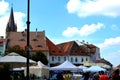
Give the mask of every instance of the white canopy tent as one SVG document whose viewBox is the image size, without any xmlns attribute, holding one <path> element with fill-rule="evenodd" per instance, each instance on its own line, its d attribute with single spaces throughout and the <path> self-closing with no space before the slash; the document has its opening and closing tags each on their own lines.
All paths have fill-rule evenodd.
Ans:
<svg viewBox="0 0 120 80">
<path fill-rule="evenodd" d="M 46 77 L 48 80 L 49 76 L 49 67 L 43 64 L 42 62 L 38 61 L 38 64 L 35 66 L 30 66 L 29 69 L 30 74 L 33 75 L 33 74 L 38 77 L 43 77 L 41 78 Z M 25 72 L 26 74 L 26 70 L 25 68 Z"/>
<path fill-rule="evenodd" d="M 81 65 L 77 67 L 84 72 L 86 71 L 88 67 Z"/>
<path fill-rule="evenodd" d="M 71 71 L 78 70 L 78 67 L 77 67 L 73 64 L 67 60 L 65 62 L 57 66 L 49 68 L 51 69 L 49 70 L 70 70 Z"/>
<path fill-rule="evenodd" d="M 27 58 L 20 55 L 14 52 L 10 53 L 8 55 L 1 57 L 0 58 L 0 64 L 8 63 L 9 64 L 13 67 L 12 68 L 18 67 L 22 67 L 26 66 Z M 32 64 L 36 64 L 36 62 L 30 59 L 29 58 L 29 63 Z"/>
<path fill-rule="evenodd" d="M 106 71 L 106 69 L 102 68 L 99 66 L 92 66 L 87 69 L 85 70 L 88 72 L 97 72 L 102 71 Z"/>
</svg>

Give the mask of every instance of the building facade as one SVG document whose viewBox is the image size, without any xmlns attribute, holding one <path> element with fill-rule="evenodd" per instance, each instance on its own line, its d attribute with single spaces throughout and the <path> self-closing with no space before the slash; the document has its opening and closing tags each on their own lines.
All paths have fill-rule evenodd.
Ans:
<svg viewBox="0 0 120 80">
<path fill-rule="evenodd" d="M 30 48 L 29 46 L 30 51 L 30 55 L 35 54 L 36 51 L 41 51 L 45 54 L 47 58 L 49 63 L 48 65 L 51 66 L 59 65 L 60 64 L 67 60 L 71 62 L 76 65 L 82 65 L 83 62 L 92 61 L 92 62 L 96 62 L 96 60 L 100 60 L 101 59 L 100 56 L 100 49 L 94 45 L 93 44 L 89 44 L 83 43 L 85 44 L 79 44 L 75 41 L 70 41 L 58 44 L 54 44 L 47 36 L 46 38 L 45 31 L 37 31 L 37 28 L 36 31 L 32 32 L 30 32 Z M 8 47 L 12 47 L 18 45 L 24 50 L 26 50 L 27 42 L 27 34 L 26 30 L 27 32 L 26 28 L 25 31 L 19 32 L 17 32 L 17 25 L 14 20 L 13 8 L 11 8 L 11 12 L 10 15 L 6 28 L 6 38 L 4 42 L 3 40 L 2 46 L 0 45 L 3 52 L 2 51 L 2 55 L 6 49 L 7 50 Z M 2 40 L 1 38 L 0 40 Z"/>
<path fill-rule="evenodd" d="M 0 36 L 0 56 L 4 56 L 5 51 L 6 47 L 6 39 L 3 38 L 3 36 Z"/>
</svg>

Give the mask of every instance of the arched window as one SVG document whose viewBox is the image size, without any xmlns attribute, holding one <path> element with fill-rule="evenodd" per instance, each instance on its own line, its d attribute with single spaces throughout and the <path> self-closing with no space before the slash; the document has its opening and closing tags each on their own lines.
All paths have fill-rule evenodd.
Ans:
<svg viewBox="0 0 120 80">
<path fill-rule="evenodd" d="M 81 61 L 82 62 L 85 60 L 82 58 Z"/>
<path fill-rule="evenodd" d="M 73 58 L 71 56 L 71 62 L 73 62 Z"/>
<path fill-rule="evenodd" d="M 75 59 L 75 62 L 78 62 L 77 56 Z"/>
<path fill-rule="evenodd" d="M 54 61 L 54 56 L 52 56 L 52 61 Z"/>
<path fill-rule="evenodd" d="M 60 56 L 58 56 L 58 61 L 60 61 Z"/>
<path fill-rule="evenodd" d="M 88 61 L 88 58 L 86 58 L 86 61 Z"/>
<path fill-rule="evenodd" d="M 64 57 L 64 61 L 66 61 L 66 57 Z"/>
</svg>

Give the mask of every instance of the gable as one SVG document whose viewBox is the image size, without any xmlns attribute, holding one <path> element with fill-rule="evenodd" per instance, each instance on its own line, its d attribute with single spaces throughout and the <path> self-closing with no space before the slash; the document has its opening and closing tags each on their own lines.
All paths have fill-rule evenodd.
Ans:
<svg viewBox="0 0 120 80">
<path fill-rule="evenodd" d="M 46 37 L 46 40 L 48 47 L 50 55 L 63 55 L 63 51 L 60 49 L 51 41 Z"/>
</svg>

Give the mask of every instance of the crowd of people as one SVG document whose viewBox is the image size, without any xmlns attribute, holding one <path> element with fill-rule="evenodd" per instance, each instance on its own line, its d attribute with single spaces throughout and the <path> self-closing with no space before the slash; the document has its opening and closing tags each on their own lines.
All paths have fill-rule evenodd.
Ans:
<svg viewBox="0 0 120 80">
<path fill-rule="evenodd" d="M 92 72 L 86 72 L 82 74 L 82 78 L 76 80 L 120 80 L 120 70 L 118 69 L 114 70 L 113 70 L 110 76 L 109 74 L 108 76 L 107 72 L 103 71 L 95 72 L 90 73 Z M 57 76 L 57 80 L 74 80 L 74 79 L 70 77 L 68 79 L 67 77 L 65 78 L 66 77 L 62 75 L 64 74 L 59 73 Z"/>
<path fill-rule="evenodd" d="M 120 80 L 120 75 L 119 71 L 120 71 L 119 69 L 117 69 L 113 71 L 111 75 L 107 75 L 107 73 L 103 71 L 95 72 L 91 74 L 90 72 L 87 72 L 83 74 L 83 76 L 82 80 Z"/>
</svg>

